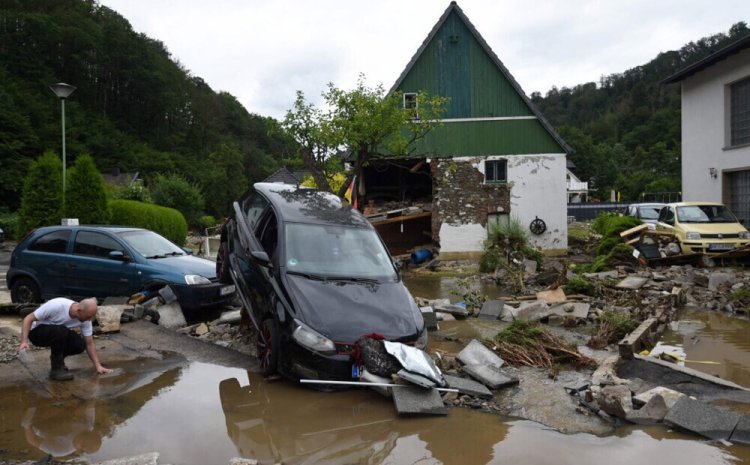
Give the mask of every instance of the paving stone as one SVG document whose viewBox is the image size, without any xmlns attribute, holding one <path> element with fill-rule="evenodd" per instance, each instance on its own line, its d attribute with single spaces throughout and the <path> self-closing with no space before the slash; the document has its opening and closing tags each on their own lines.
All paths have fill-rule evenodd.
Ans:
<svg viewBox="0 0 750 465">
<path fill-rule="evenodd" d="M 567 298 L 562 288 L 558 287 L 557 289 L 537 292 L 536 295 L 537 299 L 545 301 L 549 305 L 559 304 L 567 301 Z"/>
<path fill-rule="evenodd" d="M 444 374 L 444 378 L 448 384 L 448 387 L 459 390 L 459 392 L 481 398 L 492 398 L 492 392 L 487 389 L 483 384 L 470 379 Z"/>
<path fill-rule="evenodd" d="M 714 440 L 728 440 L 738 423 L 741 417 L 738 413 L 720 410 L 700 401 L 685 396 L 678 401 L 668 412 L 664 419 L 664 423 L 670 426 L 684 429 Z"/>
<path fill-rule="evenodd" d="M 549 308 L 550 316 L 555 315 L 562 317 L 573 317 L 577 319 L 587 319 L 591 306 L 589 303 L 579 302 L 574 303 L 559 304 Z"/>
<path fill-rule="evenodd" d="M 505 363 L 503 359 L 476 339 L 473 339 L 464 349 L 460 351 L 456 357 L 459 361 L 465 365 L 485 365 L 494 367 L 500 369 L 503 365 Z"/>
<path fill-rule="evenodd" d="M 750 445 L 750 416 L 743 416 L 738 423 L 735 429 L 730 438 L 730 441 L 736 443 L 746 444 Z"/>
<path fill-rule="evenodd" d="M 661 396 L 665 402 L 668 409 L 670 409 L 676 404 L 678 400 L 686 396 L 683 393 L 667 388 L 659 386 L 639 394 L 634 397 L 636 404 L 643 405 L 648 403 L 654 396 Z"/>
<path fill-rule="evenodd" d="M 438 329 L 437 316 L 433 309 L 429 305 L 424 307 L 420 307 L 421 312 L 425 323 L 426 329 L 432 331 Z"/>
<path fill-rule="evenodd" d="M 531 260 L 525 259 L 523 263 L 526 275 L 532 275 L 536 273 L 538 268 L 538 264 L 535 260 Z"/>
<path fill-rule="evenodd" d="M 425 389 L 413 386 L 408 386 L 404 387 L 395 387 L 392 389 L 394 404 L 399 415 L 405 416 L 428 415 L 447 415 L 448 410 L 444 405 L 441 397 L 437 389 Z"/>
<path fill-rule="evenodd" d="M 643 425 L 649 425 L 662 422 L 669 409 L 663 397 L 657 394 L 650 398 L 647 404 L 640 409 L 627 412 L 625 418 L 632 423 Z"/>
<path fill-rule="evenodd" d="M 489 300 L 485 301 L 477 317 L 480 319 L 497 320 L 503 311 L 504 303 L 502 300 Z"/>
<path fill-rule="evenodd" d="M 628 276 L 616 285 L 617 288 L 626 289 L 636 290 L 641 288 L 648 280 L 648 278 L 637 276 Z"/>
<path fill-rule="evenodd" d="M 174 329 L 186 326 L 186 321 L 180 305 L 177 301 L 172 303 L 160 306 L 156 310 L 159 315 L 159 319 L 158 323 L 159 325 L 169 329 Z"/>
<path fill-rule="evenodd" d="M 549 307 L 546 302 L 539 300 L 528 302 L 522 302 L 517 309 L 506 305 L 502 317 L 502 321 L 511 322 L 515 320 L 528 321 L 537 321 L 546 317 L 549 316 Z"/>
<path fill-rule="evenodd" d="M 518 378 L 512 377 L 507 374 L 500 369 L 489 365 L 467 365 L 462 368 L 464 372 L 468 374 L 473 378 L 491 389 L 497 389 L 518 384 L 519 382 Z"/>
</svg>

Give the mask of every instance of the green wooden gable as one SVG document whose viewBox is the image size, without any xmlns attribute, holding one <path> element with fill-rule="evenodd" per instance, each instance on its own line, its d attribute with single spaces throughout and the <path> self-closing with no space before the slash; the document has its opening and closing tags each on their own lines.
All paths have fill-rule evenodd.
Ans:
<svg viewBox="0 0 750 465">
<path fill-rule="evenodd" d="M 418 50 L 391 90 L 407 93 L 422 91 L 450 98 L 442 126 L 431 132 L 419 145 L 415 153 L 436 156 L 468 156 L 549 153 L 569 153 L 570 149 L 526 96 L 518 84 L 471 23 L 456 3 L 452 2 Z"/>
</svg>

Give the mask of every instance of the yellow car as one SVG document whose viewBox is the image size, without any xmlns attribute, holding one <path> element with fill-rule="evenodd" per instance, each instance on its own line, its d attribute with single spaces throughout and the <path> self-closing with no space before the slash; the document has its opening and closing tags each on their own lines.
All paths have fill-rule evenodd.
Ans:
<svg viewBox="0 0 750 465">
<path fill-rule="evenodd" d="M 657 230 L 673 233 L 678 237 L 683 253 L 702 253 L 712 255 L 726 252 L 750 244 L 750 233 L 727 207 L 719 203 L 705 202 L 682 202 L 666 204 L 661 210 L 656 225 Z"/>
</svg>

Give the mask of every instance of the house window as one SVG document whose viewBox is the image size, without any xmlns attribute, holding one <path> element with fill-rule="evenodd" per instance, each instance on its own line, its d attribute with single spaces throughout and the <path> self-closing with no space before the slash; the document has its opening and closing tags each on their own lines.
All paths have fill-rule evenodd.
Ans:
<svg viewBox="0 0 750 465">
<path fill-rule="evenodd" d="M 750 144 L 750 77 L 730 85 L 730 146 L 736 146 Z"/>
<path fill-rule="evenodd" d="M 417 93 L 403 93 L 403 106 L 404 110 L 407 110 L 413 112 L 414 118 L 418 118 L 418 106 Z"/>
<path fill-rule="evenodd" d="M 485 162 L 485 183 L 503 183 L 507 181 L 507 160 L 489 160 Z"/>
</svg>

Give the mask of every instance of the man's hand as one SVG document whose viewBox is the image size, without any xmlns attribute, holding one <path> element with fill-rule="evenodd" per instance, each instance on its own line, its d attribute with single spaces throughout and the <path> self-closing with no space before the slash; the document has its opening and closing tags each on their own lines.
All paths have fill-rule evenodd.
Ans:
<svg viewBox="0 0 750 465">
<path fill-rule="evenodd" d="M 19 353 L 25 350 L 29 349 L 29 345 L 28 341 L 25 341 L 20 343 L 18 350 Z"/>
<path fill-rule="evenodd" d="M 101 365 L 96 366 L 96 370 L 98 374 L 106 374 L 112 372 L 112 369 L 109 369 Z"/>
</svg>

